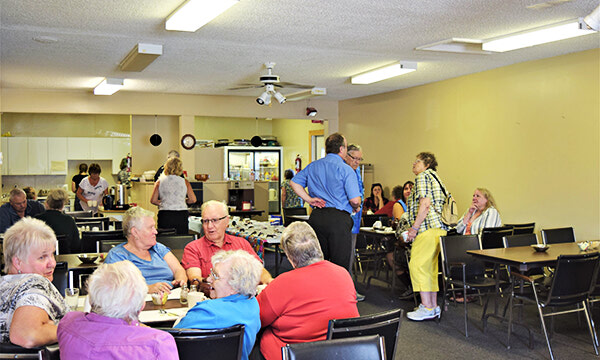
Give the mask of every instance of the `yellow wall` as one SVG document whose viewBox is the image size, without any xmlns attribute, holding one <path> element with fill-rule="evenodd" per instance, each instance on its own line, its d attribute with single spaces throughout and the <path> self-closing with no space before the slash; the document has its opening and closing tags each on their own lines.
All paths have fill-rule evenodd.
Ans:
<svg viewBox="0 0 600 360">
<path fill-rule="evenodd" d="M 339 130 L 353 141 L 363 145 L 365 162 L 374 163 L 375 179 L 390 188 L 414 177 L 410 168 L 416 154 L 422 151 L 433 151 L 438 158 L 440 175 L 457 199 L 461 211 L 466 210 L 475 187 L 487 187 L 494 194 L 504 223 L 536 221 L 536 229 L 569 226 L 574 226 L 578 240 L 600 239 L 600 49 L 587 51 L 513 65 L 484 72 L 394 92 L 339 102 Z"/>
<path fill-rule="evenodd" d="M 309 138 L 309 131 L 314 130 L 322 130 L 326 127 L 322 124 L 311 123 L 311 120 L 293 119 L 273 119 L 273 134 L 283 146 L 283 169 L 294 169 L 294 165 L 297 154 L 301 155 L 303 169 L 309 162 L 309 149 L 310 145 Z M 325 135 L 327 135 L 327 129 L 325 129 Z"/>
<path fill-rule="evenodd" d="M 178 131 L 179 125 L 179 119 L 175 116 L 157 116 L 156 121 L 154 116 L 149 116 L 137 115 L 131 117 L 131 129 L 132 135 L 131 139 L 132 155 L 132 174 L 138 175 L 148 170 L 157 170 L 166 160 L 166 156 L 170 150 L 175 150 L 180 151 L 180 139 Z M 162 138 L 162 143 L 156 147 L 151 144 L 149 139 L 154 133 L 158 133 Z M 184 163 L 184 169 L 187 170 L 188 166 Z"/>
</svg>

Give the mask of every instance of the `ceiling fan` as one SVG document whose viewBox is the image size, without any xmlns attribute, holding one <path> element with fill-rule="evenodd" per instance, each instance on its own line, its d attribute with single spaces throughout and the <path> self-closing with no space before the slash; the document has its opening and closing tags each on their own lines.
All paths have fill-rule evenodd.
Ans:
<svg viewBox="0 0 600 360">
<path fill-rule="evenodd" d="M 314 88 L 314 86 L 309 85 L 305 85 L 287 82 L 281 82 L 278 75 L 273 74 L 274 62 L 267 62 L 263 64 L 267 70 L 267 74 L 262 75 L 258 78 L 261 84 L 242 84 L 236 87 L 230 88 L 227 90 L 238 90 L 254 88 L 264 88 L 264 91 L 256 100 L 259 105 L 269 105 L 271 102 L 271 98 L 274 97 L 281 104 L 285 103 L 288 100 L 300 100 L 298 99 L 289 99 L 280 93 L 277 88 L 283 88 L 316 89 L 320 89 L 321 93 L 316 95 L 325 95 L 325 88 Z"/>
</svg>

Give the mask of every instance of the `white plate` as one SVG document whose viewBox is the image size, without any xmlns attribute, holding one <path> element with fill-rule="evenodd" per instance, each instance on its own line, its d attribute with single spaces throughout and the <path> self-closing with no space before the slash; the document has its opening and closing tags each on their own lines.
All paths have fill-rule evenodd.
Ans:
<svg viewBox="0 0 600 360">
<path fill-rule="evenodd" d="M 161 314 L 159 310 L 154 310 L 142 311 L 139 316 L 139 321 L 143 323 L 159 322 L 164 321 L 170 321 L 175 320 L 181 317 L 185 316 L 188 310 L 188 306 L 183 308 L 176 308 L 166 309 L 167 314 Z"/>
</svg>

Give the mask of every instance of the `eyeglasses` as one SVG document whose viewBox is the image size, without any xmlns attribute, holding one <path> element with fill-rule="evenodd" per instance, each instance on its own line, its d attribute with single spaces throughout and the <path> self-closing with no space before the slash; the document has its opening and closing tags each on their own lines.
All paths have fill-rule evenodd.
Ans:
<svg viewBox="0 0 600 360">
<path fill-rule="evenodd" d="M 228 215 L 226 215 L 220 218 L 214 219 L 202 219 L 201 221 L 203 225 L 207 225 L 211 223 L 214 224 L 215 224 L 220 221 L 228 217 Z"/>
<path fill-rule="evenodd" d="M 215 280 L 219 280 L 220 278 L 221 277 L 214 272 L 214 269 L 211 268 L 210 272 L 210 276 Z"/>
<path fill-rule="evenodd" d="M 349 153 L 346 154 L 352 159 L 356 161 L 360 161 L 359 162 L 364 160 L 361 156 L 360 158 L 356 157 L 353 156 Z"/>
</svg>

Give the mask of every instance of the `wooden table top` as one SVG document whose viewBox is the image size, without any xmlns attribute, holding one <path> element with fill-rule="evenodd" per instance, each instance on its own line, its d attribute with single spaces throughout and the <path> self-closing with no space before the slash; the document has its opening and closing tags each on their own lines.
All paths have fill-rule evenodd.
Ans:
<svg viewBox="0 0 600 360">
<path fill-rule="evenodd" d="M 55 256 L 56 262 L 68 262 L 68 270 L 75 269 L 82 269 L 97 268 L 101 263 L 99 258 L 94 263 L 90 264 L 85 264 L 80 261 L 77 256 L 82 254 L 63 254 Z M 87 255 L 94 255 L 98 256 L 100 254 L 94 253 L 87 253 Z"/>
<path fill-rule="evenodd" d="M 544 252 L 537 252 L 530 246 L 506 248 L 479 250 L 473 250 L 467 251 L 467 253 L 486 261 L 513 266 L 518 268 L 522 271 L 526 271 L 532 268 L 536 268 L 554 265 L 560 255 L 579 255 L 579 254 L 596 252 L 598 250 L 593 250 L 581 251 L 575 241 L 569 243 L 553 244 L 549 245 L 549 249 Z"/>
</svg>

